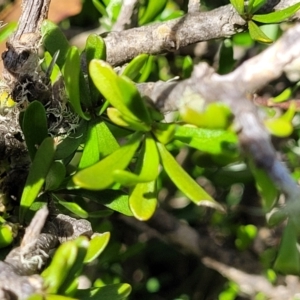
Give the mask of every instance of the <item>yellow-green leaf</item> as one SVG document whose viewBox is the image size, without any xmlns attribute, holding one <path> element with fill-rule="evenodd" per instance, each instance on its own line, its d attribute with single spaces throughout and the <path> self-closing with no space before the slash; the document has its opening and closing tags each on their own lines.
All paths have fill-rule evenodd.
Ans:
<svg viewBox="0 0 300 300">
<path fill-rule="evenodd" d="M 92 261 L 98 257 L 103 251 L 107 245 L 109 241 L 110 237 L 110 232 L 104 232 L 106 233 L 98 234 L 92 238 L 92 239 L 90 242 L 87 253 L 84 260 L 84 263 L 88 263 Z"/>
<path fill-rule="evenodd" d="M 248 20 L 248 25 L 249 33 L 252 39 L 253 39 L 259 42 L 266 43 L 271 43 L 274 41 L 268 37 L 254 22 L 250 20 L 249 22 Z"/>
<path fill-rule="evenodd" d="M 163 144 L 157 143 L 158 148 L 161 159 L 162 164 L 164 169 L 170 178 L 174 183 L 187 197 L 198 205 L 202 205 L 212 207 L 217 209 L 224 212 L 224 208 L 209 195 L 195 180 L 191 178 L 187 172 L 179 165 L 175 159 L 171 154 L 165 147 Z"/>
</svg>

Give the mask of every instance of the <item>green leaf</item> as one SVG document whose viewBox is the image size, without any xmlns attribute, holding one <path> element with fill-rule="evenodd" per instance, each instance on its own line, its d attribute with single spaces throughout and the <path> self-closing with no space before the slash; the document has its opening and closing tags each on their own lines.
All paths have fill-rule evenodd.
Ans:
<svg viewBox="0 0 300 300">
<path fill-rule="evenodd" d="M 147 2 L 147 6 L 145 11 L 141 18 L 139 20 L 139 24 L 140 26 L 150 22 L 155 20 L 154 19 L 164 10 L 168 1 L 166 0 L 162 0 L 158 1 L 154 0 L 148 0 Z"/>
<path fill-rule="evenodd" d="M 128 195 L 123 192 L 124 191 L 116 190 L 111 190 L 107 189 L 102 191 L 94 191 L 82 189 L 77 189 L 73 190 L 64 190 L 60 191 L 61 194 L 65 194 L 76 195 L 78 196 L 87 198 L 97 203 L 104 205 L 109 208 L 113 210 L 128 216 L 132 216 L 132 213 L 129 207 L 128 199 Z"/>
<path fill-rule="evenodd" d="M 101 16 L 108 16 L 108 14 L 107 14 L 105 6 L 102 5 L 101 1 L 97 0 L 92 0 L 93 3 L 95 7 L 100 13 L 101 14 L 103 15 Z"/>
<path fill-rule="evenodd" d="M 154 123 L 152 132 L 160 143 L 164 144 L 168 144 L 174 137 L 176 126 L 174 123 L 162 123 L 158 122 L 160 123 Z"/>
<path fill-rule="evenodd" d="M 134 81 L 139 77 L 141 69 L 142 69 L 145 64 L 148 60 L 149 55 L 147 54 L 141 54 L 139 55 L 133 59 L 131 61 L 125 68 L 122 73 L 123 76 L 127 76 L 129 78 Z"/>
<path fill-rule="evenodd" d="M 53 295 L 49 294 L 45 296 L 41 296 L 43 297 L 39 300 L 45 300 L 43 299 L 48 300 L 77 300 L 79 299 L 64 296 L 58 295 Z M 34 299 L 29 298 L 29 299 L 26 300 L 37 300 L 39 299 Z"/>
<path fill-rule="evenodd" d="M 70 45 L 68 41 L 65 36 L 57 25 L 48 20 L 44 20 L 42 24 L 41 31 L 43 38 L 43 44 L 47 51 L 53 56 L 58 49 L 60 52 L 57 60 L 56 63 L 60 68 L 60 70 L 63 66 L 66 60 L 67 54 L 70 47 Z"/>
<path fill-rule="evenodd" d="M 230 0 L 230 2 L 237 11 L 239 14 L 240 15 L 244 15 L 244 0 Z"/>
<path fill-rule="evenodd" d="M 293 274 L 298 276 L 300 272 L 300 259 L 299 246 L 297 242 L 297 231 L 293 223 L 289 221 L 286 226 L 284 230 L 278 254 L 276 260 L 274 264 L 274 269 L 284 274 Z"/>
<path fill-rule="evenodd" d="M 266 35 L 264 33 L 252 20 L 248 21 L 248 25 L 249 33 L 252 39 L 258 41 L 258 42 L 267 43 L 272 43 L 273 41 Z"/>
<path fill-rule="evenodd" d="M 146 221 L 154 214 L 157 204 L 157 200 L 156 181 L 150 181 L 152 182 L 140 183 L 136 184 L 132 190 L 129 197 L 129 202 L 130 208 L 136 218 L 142 221 Z"/>
<path fill-rule="evenodd" d="M 229 39 L 225 39 L 222 44 L 221 47 L 219 57 L 219 64 L 218 73 L 222 75 L 231 72 L 233 69 L 235 62 L 233 54 L 233 44 L 231 40 Z"/>
<path fill-rule="evenodd" d="M 44 279 L 44 283 L 47 288 L 47 293 L 53 293 L 53 294 L 57 293 L 60 287 L 68 277 L 69 273 L 75 262 L 78 254 L 78 248 L 75 241 L 68 241 L 59 246 L 59 247 L 56 251 L 51 263 L 49 267 L 43 271 L 42 276 Z"/>
<path fill-rule="evenodd" d="M 229 152 L 231 153 L 236 149 L 238 141 L 237 135 L 233 132 L 225 130 L 215 130 L 199 128 L 188 126 L 177 126 L 175 134 L 174 139 L 178 140 L 192 147 L 204 152 L 217 155 L 222 154 L 225 152 Z"/>
<path fill-rule="evenodd" d="M 183 61 L 182 68 L 182 78 L 185 79 L 190 77 L 192 73 L 194 64 L 193 61 L 193 59 L 188 55 L 186 56 L 185 56 Z"/>
<path fill-rule="evenodd" d="M 69 50 L 66 56 L 66 60 L 64 65 L 62 69 L 62 72 L 66 89 L 67 95 L 69 99 L 71 105 L 76 113 L 82 118 L 86 120 L 90 119 L 89 115 L 83 112 L 80 101 L 80 78 L 81 74 L 79 53 L 77 48 L 73 46 Z"/>
<path fill-rule="evenodd" d="M 55 63 L 52 67 L 51 64 L 53 64 L 53 58 L 50 53 L 46 51 L 44 54 L 44 59 L 43 63 L 45 64 L 45 71 L 47 71 L 48 73 L 49 68 L 53 68 L 52 69 L 51 73 L 49 73 L 52 85 L 59 79 L 60 75 L 60 70 L 58 66 L 56 64 L 56 60 Z M 59 57 L 59 54 L 58 55 Z"/>
<path fill-rule="evenodd" d="M 139 183 L 154 181 L 158 175 L 159 161 L 159 157 L 157 148 L 154 139 L 149 135 L 147 135 L 144 142 L 142 147 L 141 152 L 138 156 L 136 174 L 134 174 L 124 170 L 114 170 L 113 177 L 115 181 L 127 186 L 133 185 Z"/>
<path fill-rule="evenodd" d="M 0 249 L 8 246 L 13 242 L 14 238 L 13 228 L 7 224 L 1 224 L 0 227 Z"/>
<path fill-rule="evenodd" d="M 275 97 L 270 99 L 275 103 L 278 103 L 283 102 L 287 100 L 291 97 L 293 92 L 292 93 L 292 89 L 293 88 L 289 87 L 284 90 L 278 95 Z"/>
<path fill-rule="evenodd" d="M 23 223 L 25 215 L 27 211 L 37 197 L 42 188 L 49 170 L 52 164 L 54 158 L 55 150 L 55 144 L 53 138 L 46 138 L 42 143 L 38 149 L 31 166 L 25 185 L 22 195 L 20 205 L 20 222 Z"/>
<path fill-rule="evenodd" d="M 293 126 L 290 121 L 288 121 L 282 118 L 278 118 L 276 119 L 270 119 L 264 120 L 264 123 L 267 128 L 270 132 L 271 134 L 280 137 L 286 137 L 290 136 L 293 131 Z"/>
<path fill-rule="evenodd" d="M 110 237 L 110 232 L 104 232 L 106 233 L 98 234 L 91 239 L 86 256 L 85 255 L 84 263 L 89 263 L 96 259 L 103 251 L 107 245 L 109 241 Z"/>
<path fill-rule="evenodd" d="M 133 119 L 129 117 L 128 117 L 122 113 L 117 109 L 113 107 L 109 107 L 107 110 L 107 115 L 112 122 L 119 126 L 123 127 L 137 131 L 142 131 L 146 132 L 151 130 L 150 126 L 143 123 L 139 120 Z"/>
<path fill-rule="evenodd" d="M 100 300 L 98 299 L 105 300 L 125 300 L 129 295 L 131 292 L 131 287 L 129 284 L 121 283 L 119 284 L 114 284 L 108 285 L 98 288 L 93 288 L 85 290 L 78 290 L 75 296 L 82 300 Z"/>
<path fill-rule="evenodd" d="M 61 198 L 54 194 L 51 196 L 61 205 L 69 211 L 81 218 L 88 218 L 89 216 L 88 212 L 81 208 L 77 203 L 73 202 L 65 201 L 61 199 Z"/>
<path fill-rule="evenodd" d="M 152 55 L 150 55 L 147 60 L 146 62 L 140 71 L 140 75 L 138 79 L 137 80 L 138 83 L 141 83 L 146 81 L 150 75 L 152 71 L 154 59 L 154 56 Z"/>
<path fill-rule="evenodd" d="M 103 39 L 97 34 L 90 34 L 87 39 L 85 47 L 86 66 L 87 65 L 88 67 L 92 59 L 100 59 L 105 60 L 106 58 L 106 47 Z M 95 103 L 97 102 L 99 96 L 99 92 L 97 88 L 95 86 L 90 76 L 88 78 L 91 97 L 92 102 Z"/>
<path fill-rule="evenodd" d="M 263 23 L 276 23 L 281 22 L 285 20 L 295 14 L 300 8 L 300 3 L 297 3 L 293 5 L 282 10 L 276 11 L 268 14 L 254 15 L 252 18 L 252 20 Z"/>
<path fill-rule="evenodd" d="M 254 13 L 262 7 L 267 1 L 268 0 L 252 0 L 248 1 L 248 8 L 247 10 L 249 14 L 253 14 Z"/>
<path fill-rule="evenodd" d="M 126 77 L 119 77 L 114 71 L 109 64 L 103 61 L 99 60 L 92 60 L 89 67 L 90 75 L 95 85 L 104 97 L 117 109 L 123 114 L 127 117 L 138 122 L 146 123 L 144 125 L 150 125 L 152 120 L 151 119 L 148 110 L 137 89 L 133 83 Z"/>
<path fill-rule="evenodd" d="M 262 198 L 263 207 L 266 212 L 271 211 L 269 210 L 273 207 L 277 200 L 278 196 L 278 191 L 276 187 L 273 182 L 263 169 L 260 169 L 256 167 L 255 166 L 251 161 L 249 164 L 252 173 L 255 179 L 257 189 Z"/>
<path fill-rule="evenodd" d="M 14 31 L 16 30 L 17 26 L 17 22 L 10 22 L 7 24 L 4 25 L 6 26 L 1 27 L 0 34 L 0 43 L 5 42 Z"/>
<path fill-rule="evenodd" d="M 33 160 L 38 148 L 42 142 L 48 135 L 48 130 L 46 113 L 44 107 L 41 102 L 36 101 L 32 101 L 27 108 L 24 114 L 23 121 L 23 132 L 28 150 L 31 160 Z"/>
<path fill-rule="evenodd" d="M 45 182 L 45 190 L 49 191 L 57 189 L 63 181 L 66 175 L 66 169 L 62 162 L 58 161 L 54 161 L 56 162 L 53 162 L 47 175 Z"/>
<path fill-rule="evenodd" d="M 198 205 L 202 205 L 212 207 L 217 209 L 220 211 L 224 211 L 223 207 L 218 203 L 197 183 L 188 174 L 177 162 L 173 156 L 169 152 L 163 144 L 157 143 L 158 148 L 160 155 L 162 164 L 164 169 L 170 178 L 178 188 L 180 190 L 184 193 L 187 197 Z"/>
<path fill-rule="evenodd" d="M 93 190 L 99 190 L 107 188 L 114 183 L 113 172 L 118 169 L 125 169 L 129 164 L 140 143 L 140 133 L 132 137 L 126 144 L 99 162 L 92 166 L 82 170 L 75 174 L 73 178 L 74 183 L 80 187 Z"/>
<path fill-rule="evenodd" d="M 74 296 L 78 288 L 78 277 L 81 273 L 83 269 L 84 265 L 84 259 L 87 253 L 89 245 L 89 241 L 87 237 L 83 236 L 81 236 L 72 241 L 76 245 L 77 249 L 77 254 L 75 259 L 71 265 L 67 266 L 66 266 L 69 271 L 63 282 L 59 287 L 58 291 L 56 292 L 59 294 L 63 294 L 67 296 Z"/>
</svg>

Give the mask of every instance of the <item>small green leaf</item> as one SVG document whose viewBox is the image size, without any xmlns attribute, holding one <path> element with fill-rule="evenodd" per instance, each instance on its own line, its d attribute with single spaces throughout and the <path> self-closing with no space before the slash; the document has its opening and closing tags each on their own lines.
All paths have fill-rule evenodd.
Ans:
<svg viewBox="0 0 300 300">
<path fill-rule="evenodd" d="M 70 45 L 68 41 L 65 36 L 57 25 L 48 20 L 44 20 L 42 24 L 41 30 L 43 38 L 43 44 L 47 51 L 53 56 L 58 49 L 60 52 L 57 60 L 56 63 L 60 68 L 60 70 L 63 66 L 65 62 Z"/>
<path fill-rule="evenodd" d="M 0 32 L 0 43 L 5 42 L 9 37 L 15 31 L 17 27 L 17 22 L 10 22 L 6 24 L 4 25 L 6 26 L 1 27 Z"/>
<path fill-rule="evenodd" d="M 88 263 L 92 261 L 98 257 L 103 251 L 107 245 L 109 241 L 110 237 L 110 232 L 104 232 L 106 233 L 98 234 L 91 239 L 87 253 L 84 260 L 84 263 Z"/>
<path fill-rule="evenodd" d="M 38 149 L 31 166 L 25 185 L 21 199 L 20 206 L 20 222 L 23 223 L 25 215 L 27 211 L 37 197 L 42 188 L 49 170 L 52 164 L 54 158 L 55 150 L 55 144 L 53 138 L 46 138 L 42 143 Z"/>
<path fill-rule="evenodd" d="M 103 15 L 101 16 L 108 16 L 108 14 L 107 14 L 105 6 L 102 5 L 101 1 L 97 0 L 92 0 L 93 3 L 95 7 L 100 13 L 101 14 Z"/>
<path fill-rule="evenodd" d="M 55 161 L 51 166 L 46 178 L 45 183 L 45 190 L 49 191 L 57 189 L 63 181 L 65 177 L 66 173 L 66 169 L 62 162 L 58 161 Z"/>
<path fill-rule="evenodd" d="M 157 143 L 158 148 L 160 155 L 162 164 L 164 169 L 170 178 L 178 188 L 180 190 L 190 199 L 198 205 L 202 205 L 212 207 L 224 212 L 223 207 L 217 202 L 197 183 L 188 174 L 177 162 L 175 159 L 165 147 L 163 144 Z"/>
<path fill-rule="evenodd" d="M 0 227 L 0 248 L 3 248 L 8 246 L 12 243 L 14 239 L 14 235 L 13 232 L 12 227 L 7 224 L 1 224 Z"/>
<path fill-rule="evenodd" d="M 230 1 L 233 6 L 237 11 L 239 14 L 240 15 L 244 15 L 244 0 L 230 0 Z"/>
<path fill-rule="evenodd" d="M 30 103 L 25 112 L 23 119 L 23 132 L 28 150 L 31 160 L 33 160 L 38 148 L 42 142 L 48 135 L 48 130 L 46 113 L 44 107 L 41 102 L 36 101 L 32 101 L 34 102 Z"/>
<path fill-rule="evenodd" d="M 281 22 L 285 20 L 295 14 L 300 8 L 300 3 L 297 3 L 293 5 L 282 10 L 281 10 L 267 14 L 255 15 L 252 18 L 252 20 L 262 23 L 276 23 Z"/>
<path fill-rule="evenodd" d="M 272 43 L 273 41 L 266 35 L 264 33 L 252 20 L 248 21 L 248 27 L 250 35 L 252 39 L 258 41 L 258 42 L 267 43 Z"/>
<path fill-rule="evenodd" d="M 298 276 L 300 272 L 300 259 L 299 246 L 297 242 L 297 231 L 293 223 L 289 221 L 284 230 L 278 254 L 276 260 L 274 264 L 274 269 L 284 274 L 293 274 Z"/>
<path fill-rule="evenodd" d="M 73 298 L 59 295 L 47 294 L 49 295 L 44 296 L 46 295 L 40 296 L 43 297 L 39 300 L 78 300 L 77 298 Z M 26 300 L 37 300 L 39 299 L 34 299 L 29 298 L 29 299 Z"/>
<path fill-rule="evenodd" d="M 129 198 L 129 202 L 130 208 L 136 218 L 142 221 L 146 221 L 154 214 L 157 204 L 157 200 L 156 181 L 153 181 L 145 183 L 139 183 L 135 185 L 130 194 Z"/>
<path fill-rule="evenodd" d="M 263 169 L 260 169 L 256 167 L 255 166 L 251 161 L 249 164 L 250 168 L 255 180 L 257 189 L 262 198 L 263 207 L 267 213 L 273 207 L 277 200 L 278 196 L 278 191 L 276 187 L 273 182 Z"/>
<path fill-rule="evenodd" d="M 267 1 L 268 0 L 252 0 L 248 1 L 248 8 L 247 10 L 249 14 L 253 14 L 254 13 L 262 7 Z"/>
<path fill-rule="evenodd" d="M 89 69 L 90 75 L 95 85 L 104 97 L 117 109 L 123 114 L 127 117 L 138 122 L 144 123 L 147 125 L 151 125 L 151 119 L 148 110 L 137 89 L 133 83 L 126 77 L 119 77 L 114 71 L 109 64 L 103 61 L 99 60 L 92 60 L 90 64 Z"/>
<path fill-rule="evenodd" d="M 133 59 L 131 61 L 125 68 L 122 73 L 122 75 L 126 76 L 132 80 L 134 81 L 139 77 L 141 70 L 145 64 L 148 60 L 149 55 L 145 54 L 141 54 L 139 55 Z"/>
<path fill-rule="evenodd" d="M 188 126 L 177 126 L 175 134 L 174 139 L 178 140 L 192 147 L 204 152 L 217 155 L 222 154 L 225 152 L 229 152 L 231 153 L 236 149 L 238 141 L 237 135 L 233 132 L 225 130 L 218 130 L 206 129 Z"/>
<path fill-rule="evenodd" d="M 61 199 L 61 198 L 54 194 L 53 193 L 53 198 L 61 205 L 69 211 L 81 218 L 88 218 L 89 216 L 88 212 L 86 211 L 77 204 L 78 203 L 73 202 L 65 201 Z"/>
<path fill-rule="evenodd" d="M 90 119 L 89 115 L 83 112 L 80 101 L 80 80 L 81 74 L 79 53 L 77 48 L 73 46 L 69 50 L 66 56 L 66 60 L 64 65 L 62 71 L 63 76 L 67 94 L 71 105 L 76 113 L 82 118 L 86 120 Z"/>
<path fill-rule="evenodd" d="M 283 102 L 287 100 L 291 97 L 293 92 L 291 87 L 289 87 L 287 88 L 280 93 L 280 94 L 275 97 L 271 99 L 274 103 L 278 103 Z"/>
<path fill-rule="evenodd" d="M 168 1 L 166 0 L 162 0 L 158 1 L 154 0 L 148 0 L 147 2 L 147 6 L 145 11 L 141 18 L 139 20 L 139 25 L 143 25 L 148 23 L 152 21 L 164 10 L 166 6 Z"/>
<path fill-rule="evenodd" d="M 98 288 L 93 288 L 85 290 L 78 290 L 75 296 L 80 299 L 83 300 L 88 300 L 86 299 L 95 300 L 125 300 L 132 290 L 130 284 L 121 283 L 120 284 L 116 284 L 106 285 L 102 287 Z"/>
<path fill-rule="evenodd" d="M 129 117 L 128 117 L 122 113 L 117 109 L 113 107 L 109 107 L 107 110 L 107 115 L 112 122 L 119 126 L 138 131 L 142 131 L 147 132 L 151 130 L 151 126 L 147 125 L 139 120 L 133 119 Z"/>
<path fill-rule="evenodd" d="M 130 162 L 140 143 L 140 134 L 138 134 L 133 136 L 129 142 L 99 162 L 92 166 L 82 170 L 75 174 L 73 178 L 74 183 L 80 187 L 93 190 L 99 190 L 104 189 L 108 187 L 114 183 L 113 172 L 118 169 L 125 169 Z"/>
<path fill-rule="evenodd" d="M 176 126 L 174 123 L 160 123 L 160 122 L 154 124 L 152 132 L 160 143 L 164 144 L 168 144 L 174 137 Z"/>
<path fill-rule="evenodd" d="M 154 59 L 154 56 L 152 55 L 151 54 L 148 58 L 147 62 L 144 65 L 140 71 L 140 75 L 138 79 L 137 80 L 138 83 L 146 82 L 146 81 L 150 75 L 152 71 Z"/>
<path fill-rule="evenodd" d="M 92 34 L 88 36 L 86 43 L 85 50 L 86 64 L 88 67 L 92 59 L 100 59 L 105 60 L 106 58 L 106 47 L 103 39 L 97 34 Z M 91 97 L 93 103 L 96 103 L 98 99 L 99 95 L 99 91 L 98 90 L 95 86 L 90 76 L 88 78 Z"/>
<path fill-rule="evenodd" d="M 42 276 L 44 279 L 45 286 L 47 287 L 47 293 L 53 293 L 53 294 L 57 293 L 60 287 L 68 277 L 69 273 L 75 262 L 78 254 L 78 248 L 75 241 L 70 241 L 62 244 L 56 251 L 51 263 L 49 267 L 43 271 Z"/>
<path fill-rule="evenodd" d="M 186 57 L 185 55 L 182 65 L 182 78 L 185 79 L 190 77 L 192 73 L 194 64 L 193 61 L 193 60 L 188 54 Z"/>
<path fill-rule="evenodd" d="M 270 132 L 272 134 L 279 137 L 286 137 L 290 136 L 293 131 L 293 126 L 291 123 L 291 122 L 281 118 L 276 118 L 278 119 L 270 119 L 264 120 L 264 123 L 267 128 Z"/>
<path fill-rule="evenodd" d="M 158 174 L 159 162 L 159 157 L 157 148 L 154 139 L 149 135 L 147 135 L 144 142 L 142 147 L 141 152 L 138 156 L 136 174 L 131 173 L 124 170 L 114 170 L 113 176 L 115 180 L 123 185 L 129 186 L 134 184 L 153 181 L 157 178 Z"/>
<path fill-rule="evenodd" d="M 56 61 L 54 65 L 52 68 L 52 69 L 51 73 L 49 73 L 52 85 L 59 79 L 60 75 L 60 70 L 58 66 L 56 65 Z M 44 62 L 43 62 L 45 65 L 45 71 L 48 71 L 49 68 L 51 68 L 51 63 L 53 63 L 53 58 L 50 53 L 46 51 L 44 54 Z M 58 55 L 59 57 L 59 54 Z"/>
</svg>

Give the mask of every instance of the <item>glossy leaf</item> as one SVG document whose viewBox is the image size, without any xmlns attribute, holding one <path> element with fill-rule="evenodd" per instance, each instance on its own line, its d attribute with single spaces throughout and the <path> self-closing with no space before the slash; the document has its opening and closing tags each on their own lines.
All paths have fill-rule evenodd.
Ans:
<svg viewBox="0 0 300 300">
<path fill-rule="evenodd" d="M 270 132 L 272 134 L 279 137 L 286 137 L 290 135 L 293 131 L 293 126 L 290 121 L 285 120 L 281 118 L 277 118 L 279 119 L 268 119 L 264 121 L 264 123 L 267 128 Z"/>
<path fill-rule="evenodd" d="M 63 194 L 77 195 L 78 196 L 85 197 L 97 203 L 104 205 L 109 208 L 113 210 L 128 216 L 132 216 L 132 213 L 129 207 L 128 199 L 128 195 L 123 192 L 124 191 L 116 190 L 111 190 L 107 189 L 102 191 L 94 191 L 83 189 L 75 189 L 73 190 L 67 190 L 59 191 Z"/>
<path fill-rule="evenodd" d="M 286 8 L 285 9 L 276 11 L 268 14 L 254 15 L 252 18 L 252 20 L 263 23 L 276 23 L 281 22 L 285 20 L 295 14 L 300 8 L 300 3 L 297 3 L 293 5 Z"/>
<path fill-rule="evenodd" d="M 109 107 L 107 110 L 107 114 L 110 120 L 117 125 L 123 127 L 138 131 L 142 131 L 146 132 L 151 130 L 151 126 L 147 125 L 139 120 L 133 119 L 123 114 L 117 109 L 113 107 Z"/>
<path fill-rule="evenodd" d="M 55 150 L 55 144 L 53 138 L 46 138 L 42 143 L 38 149 L 31 166 L 25 185 L 22 195 L 20 205 L 20 222 L 23 223 L 25 215 L 27 211 L 37 197 L 42 188 L 49 170 L 52 164 L 54 158 Z"/>
<path fill-rule="evenodd" d="M 201 105 L 194 106 L 194 102 L 191 102 L 186 105 L 183 105 L 180 109 L 180 114 L 182 118 L 186 123 L 195 125 L 199 127 L 207 128 L 220 129 L 224 129 L 228 127 L 230 123 L 232 116 L 230 109 L 222 103 L 213 103 L 209 104 L 205 107 L 201 107 Z"/>
<path fill-rule="evenodd" d="M 80 78 L 81 74 L 79 53 L 77 48 L 73 46 L 69 50 L 66 56 L 66 60 L 64 65 L 62 69 L 62 72 L 66 89 L 67 95 L 71 105 L 76 113 L 82 118 L 86 120 L 90 119 L 89 115 L 83 112 L 81 105 L 80 98 Z"/>
<path fill-rule="evenodd" d="M 300 259 L 299 246 L 297 243 L 297 231 L 292 222 L 288 222 L 284 230 L 278 254 L 276 260 L 274 264 L 274 269 L 284 274 L 293 274 L 298 276 L 300 272 Z"/>
<path fill-rule="evenodd" d="M 118 169 L 125 169 L 130 162 L 139 145 L 140 141 L 140 134 L 133 136 L 129 142 L 99 162 L 92 166 L 82 170 L 75 174 L 73 178 L 74 183 L 80 187 L 93 190 L 99 190 L 107 188 L 114 183 L 113 172 Z"/>
<path fill-rule="evenodd" d="M 139 25 L 143 25 L 152 21 L 163 11 L 168 1 L 166 0 L 162 0 L 158 1 L 154 0 L 148 0 L 146 9 L 139 21 Z"/>
<path fill-rule="evenodd" d="M 152 182 L 140 183 L 136 184 L 132 190 L 129 197 L 129 202 L 130 208 L 136 218 L 142 221 L 146 221 L 154 214 L 157 204 L 157 200 L 156 181 L 150 181 Z"/>
<path fill-rule="evenodd" d="M 159 161 L 159 157 L 157 148 L 154 140 L 149 134 L 145 139 L 141 152 L 138 156 L 136 173 L 131 173 L 127 171 L 123 170 L 115 170 L 113 174 L 113 178 L 118 182 L 124 185 L 128 186 L 144 182 L 148 182 L 152 181 L 156 179 L 158 175 Z"/>
<path fill-rule="evenodd" d="M 26 110 L 23 119 L 23 125 L 22 127 L 25 140 L 31 160 L 33 160 L 38 148 L 43 141 L 48 135 L 48 129 L 46 113 L 44 107 L 41 102 L 36 101 L 32 101 L 29 105 Z"/>
<path fill-rule="evenodd" d="M 13 242 L 14 238 L 13 228 L 7 224 L 0 224 L 0 249 L 8 246 Z"/>
<path fill-rule="evenodd" d="M 252 39 L 258 41 L 258 42 L 267 43 L 272 43 L 273 41 L 266 35 L 265 34 L 252 20 L 248 21 L 248 27 L 250 35 Z"/>
<path fill-rule="evenodd" d="M 91 262 L 99 256 L 103 251 L 106 247 L 108 243 L 110 238 L 110 233 L 108 232 L 104 232 L 106 233 L 98 234 L 92 238 L 89 244 L 88 250 L 84 260 L 84 263 L 88 263 Z"/>
<path fill-rule="evenodd" d="M 230 2 L 240 15 L 243 15 L 244 13 L 244 0 L 230 0 Z"/>
<path fill-rule="evenodd" d="M 116 284 L 106 285 L 102 287 L 98 288 L 93 288 L 86 290 L 78 290 L 75 296 L 82 300 L 99 300 L 97 299 L 106 300 L 125 300 L 129 295 L 131 292 L 131 287 L 129 284 L 123 283 L 118 283 L 120 284 Z"/>
<path fill-rule="evenodd" d="M 99 60 L 92 60 L 90 64 L 89 69 L 90 75 L 95 85 L 104 97 L 117 109 L 123 114 L 127 117 L 138 122 L 142 122 L 147 125 L 151 125 L 151 121 L 149 113 L 144 102 L 141 98 L 137 89 L 133 83 L 126 77 L 119 77 L 114 71 L 109 64 L 103 61 Z"/>
<path fill-rule="evenodd" d="M 252 14 L 261 8 L 267 1 L 268 0 L 252 0 L 248 1 L 248 9 L 247 11 Z"/>
<path fill-rule="evenodd" d="M 140 73 L 141 70 L 147 61 L 149 56 L 150 55 L 145 54 L 141 54 L 139 55 L 133 59 L 131 61 L 125 68 L 122 73 L 122 75 L 126 76 L 135 82 L 138 77 L 139 77 Z"/>
<path fill-rule="evenodd" d="M 66 169 L 62 162 L 58 161 L 55 161 L 51 166 L 46 178 L 45 183 L 45 190 L 49 191 L 57 189 L 63 181 L 66 175 Z"/>
<path fill-rule="evenodd" d="M 199 128 L 188 126 L 178 126 L 174 135 L 174 139 L 178 140 L 188 145 L 201 151 L 216 155 L 221 154 L 225 152 L 233 152 L 237 146 L 238 139 L 236 134 L 230 131 L 222 130 L 215 130 Z"/>
<path fill-rule="evenodd" d="M 55 63 L 53 66 L 50 65 L 54 63 L 53 60 L 53 58 L 50 53 L 46 51 L 44 54 L 44 62 L 46 66 L 46 70 L 47 70 L 49 77 L 50 75 L 51 83 L 53 84 L 59 79 L 60 75 L 60 70 L 58 66 L 56 64 L 56 60 Z M 49 74 L 49 68 L 52 68 L 51 72 Z M 57 60 L 59 55 L 58 53 Z"/>
<path fill-rule="evenodd" d="M 90 34 L 87 39 L 85 48 L 86 66 L 90 66 L 89 65 L 92 59 L 100 59 L 105 60 L 106 58 L 106 47 L 103 39 L 97 34 Z M 98 99 L 99 95 L 99 91 L 98 90 L 95 86 L 90 76 L 88 78 L 91 97 L 93 103 L 96 103 Z"/>
<path fill-rule="evenodd" d="M 280 94 L 273 98 L 272 99 L 273 102 L 278 103 L 283 102 L 289 99 L 292 95 L 292 89 L 289 87 L 287 88 L 280 93 Z"/>
<path fill-rule="evenodd" d="M 218 203 L 197 183 L 189 175 L 177 162 L 175 159 L 165 147 L 163 144 L 157 143 L 158 148 L 161 159 L 162 164 L 164 169 L 170 178 L 178 188 L 180 190 L 184 193 L 187 197 L 198 205 L 202 205 L 206 206 L 213 207 L 221 211 L 224 211 L 223 207 Z"/>
<path fill-rule="evenodd" d="M 47 51 L 53 56 L 58 49 L 60 52 L 57 60 L 56 63 L 60 68 L 60 70 L 63 66 L 66 60 L 67 54 L 70 47 L 70 45 L 64 34 L 62 32 L 60 28 L 55 24 L 48 20 L 44 20 L 42 24 L 41 30 L 43 38 L 43 44 Z"/>
<path fill-rule="evenodd" d="M 168 144 L 174 137 L 176 126 L 174 123 L 156 123 L 154 124 L 152 132 L 160 143 L 164 144 Z"/>
<path fill-rule="evenodd" d="M 258 169 L 260 168 L 255 167 L 253 163 L 249 163 L 250 168 L 255 180 L 257 189 L 262 198 L 263 207 L 266 212 L 271 211 L 269 210 L 273 207 L 277 200 L 278 196 L 278 191 L 276 187 L 271 179 L 266 173 L 263 169 Z"/>
<path fill-rule="evenodd" d="M 78 288 L 78 277 L 81 273 L 83 269 L 84 265 L 84 259 L 87 253 L 89 245 L 89 241 L 87 237 L 83 236 L 79 236 L 79 237 L 72 241 L 76 246 L 77 250 L 77 254 L 75 259 L 71 265 L 70 263 L 70 268 L 68 265 L 67 267 L 68 271 L 68 275 L 64 280 L 62 284 L 60 285 L 57 293 L 59 294 L 63 294 L 67 296 L 74 296 Z"/>
<path fill-rule="evenodd" d="M 88 218 L 89 216 L 88 212 L 86 211 L 76 203 L 74 202 L 65 201 L 61 199 L 61 198 L 56 195 L 53 195 L 53 198 L 61 205 L 69 211 L 81 218 Z"/>
<path fill-rule="evenodd" d="M 53 293 L 53 294 L 57 293 L 59 289 L 67 278 L 71 269 L 75 263 L 78 252 L 78 247 L 74 241 L 70 241 L 64 243 L 57 249 L 50 265 L 42 274 L 44 281 L 48 293 Z"/>
</svg>

